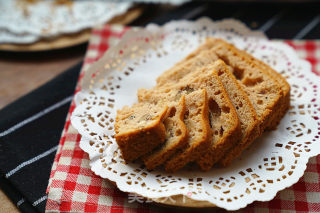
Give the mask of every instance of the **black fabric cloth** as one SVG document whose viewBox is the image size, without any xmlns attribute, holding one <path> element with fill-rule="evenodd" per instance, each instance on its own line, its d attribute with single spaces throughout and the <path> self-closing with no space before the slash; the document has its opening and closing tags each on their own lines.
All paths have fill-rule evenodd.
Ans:
<svg viewBox="0 0 320 213">
<path fill-rule="evenodd" d="M 320 1 L 311 1 L 307 2 L 303 1 L 234 1 L 195 1 L 181 6 L 175 9 L 161 14 L 152 21 L 158 24 L 165 24 L 168 20 L 183 19 L 195 20 L 201 17 L 208 17 L 215 21 L 229 18 L 233 18 L 239 20 L 252 29 L 262 31 L 271 39 L 320 39 L 320 22 L 318 22 L 320 11 Z"/>
<path fill-rule="evenodd" d="M 0 134 L 5 132 L 12 127 L 24 121 L 28 122 L 19 128 L 0 137 L 0 174 L 1 172 L 0 186 L 16 205 L 21 199 L 25 200 L 18 207 L 24 212 L 31 212 L 33 211 L 44 212 L 45 208 L 45 200 L 36 205 L 36 201 L 44 197 L 49 177 L 52 164 L 60 137 L 75 88 L 81 66 L 80 63 L 41 87 L 4 108 L 0 112 Z M 40 118 L 35 117 L 40 114 L 45 113 Z M 30 118 L 38 118 L 31 121 Z M 52 105 L 57 107 L 52 109 Z"/>
<path fill-rule="evenodd" d="M 9 180 L 4 177 L 1 177 L 0 180 L 0 187 L 12 201 L 12 202 L 16 204 L 21 211 L 31 213 L 35 213 L 40 212 L 27 200 L 25 200 L 24 196 L 23 196 L 21 191 L 12 185 L 12 184 Z M 19 202 L 22 202 L 20 205 Z"/>
<path fill-rule="evenodd" d="M 36 204 L 39 199 L 44 197 L 53 160 L 69 107 L 81 66 L 80 63 L 38 89 L 23 97 L 1 110 L 0 115 L 0 187 L 6 193 L 22 212 L 45 212 L 45 200 Z M 203 16 L 207 16 L 214 20 L 220 20 L 224 18 L 235 18 L 240 20 L 252 29 L 258 29 L 263 30 L 269 38 L 292 39 L 319 14 L 319 3 L 304 4 L 294 3 L 250 3 L 238 2 L 232 3 L 203 1 L 205 2 L 192 2 L 164 12 L 157 13 L 157 6 L 150 6 L 154 9 L 145 11 L 144 15 L 132 25 L 145 25 L 151 22 L 159 24 L 163 24 L 171 20 L 186 19 L 194 20 Z M 320 27 L 319 23 L 310 30 L 301 34 L 300 38 L 307 39 L 311 39 L 320 38 Z M 16 130 L 1 137 L 1 133 L 8 131 L 8 130 L 23 121 L 27 122 Z M 33 120 L 24 120 L 43 112 L 45 115 Z M 53 109 L 49 107 L 57 106 Z M 145 16 L 154 16 L 151 18 Z M 41 157 L 38 161 L 35 160 Z M 144 19 L 148 20 L 143 22 Z"/>
</svg>

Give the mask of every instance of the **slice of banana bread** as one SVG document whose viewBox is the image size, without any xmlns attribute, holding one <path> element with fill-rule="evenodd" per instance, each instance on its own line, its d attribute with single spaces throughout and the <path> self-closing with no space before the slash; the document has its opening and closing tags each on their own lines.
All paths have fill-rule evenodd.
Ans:
<svg viewBox="0 0 320 213">
<path fill-rule="evenodd" d="M 273 114 L 272 118 L 270 120 L 269 124 L 266 125 L 266 130 L 274 130 L 282 118 L 289 108 L 290 104 L 290 85 L 282 75 L 260 60 L 257 59 L 252 56 L 244 51 L 241 51 L 242 54 L 253 62 L 259 65 L 266 71 L 276 79 L 276 81 L 280 84 L 282 91 L 282 96 L 285 98 L 282 98 L 278 105 L 274 107 L 280 109 L 277 111 L 278 112 Z"/>
<path fill-rule="evenodd" d="M 219 162 L 221 165 L 225 166 L 230 164 L 232 160 L 239 156 L 245 148 L 251 144 L 254 140 L 256 138 L 261 134 L 259 130 L 259 121 L 253 106 L 249 99 L 247 95 L 240 84 L 229 70 L 227 66 L 223 62 L 218 70 L 218 75 L 225 88 L 232 103 L 236 109 L 237 113 L 240 123 L 242 135 L 236 145 L 230 148 L 227 152 L 221 159 Z M 197 163 L 201 165 L 201 161 L 198 160 Z"/>
<path fill-rule="evenodd" d="M 237 141 L 241 133 L 239 121 L 235 110 L 224 88 L 217 75 L 217 70 L 223 63 L 221 60 L 216 62 L 212 65 L 208 65 L 188 74 L 184 77 L 175 81 L 169 81 L 161 86 L 154 88 L 151 90 L 142 90 L 138 91 L 138 96 L 148 96 L 156 93 L 165 94 L 165 96 L 174 100 L 180 97 L 181 94 L 190 94 L 194 91 L 205 88 L 207 91 L 209 110 L 210 128 L 211 135 L 210 148 L 207 150 L 206 159 L 202 169 L 206 170 L 209 168 L 223 156 L 229 148 L 233 146 Z M 193 159 L 189 158 L 189 162 L 198 159 L 195 155 Z M 190 68 L 186 65 L 184 65 L 186 70 Z M 171 160 L 170 159 L 166 165 L 168 165 Z M 172 168 L 175 166 L 171 163 Z"/>
<path fill-rule="evenodd" d="M 185 75 L 193 71 L 193 67 L 205 65 L 220 58 L 228 63 L 233 73 L 249 96 L 251 102 L 258 114 L 258 118 L 262 124 L 260 125 L 260 129 L 252 131 L 260 135 L 263 130 L 274 129 L 287 110 L 290 104 L 290 87 L 286 80 L 277 72 L 267 65 L 243 51 L 237 49 L 233 46 L 220 39 L 209 38 L 205 43 L 179 63 L 179 66 L 177 66 L 173 69 L 166 71 L 167 75 L 161 75 L 157 80 L 159 85 L 164 84 L 169 81 L 175 81 Z M 254 139 L 250 139 L 247 144 L 243 141 L 242 145 L 236 147 L 228 156 L 224 156 L 225 160 L 220 162 L 222 165 L 226 165 L 230 163 L 232 159 L 239 155 L 250 143 Z M 172 79 L 172 75 L 176 75 L 176 77 Z M 194 65 L 189 67 L 188 64 Z M 233 63 L 229 63 L 231 59 Z"/>
<path fill-rule="evenodd" d="M 184 121 L 188 130 L 188 135 L 186 147 L 177 151 L 165 164 L 166 171 L 170 172 L 174 172 L 178 170 L 184 166 L 189 162 L 194 160 L 197 158 L 208 149 L 210 140 L 210 128 L 208 118 L 208 103 L 206 89 L 203 89 L 192 92 L 186 96 L 186 111 L 184 117 Z"/>
<path fill-rule="evenodd" d="M 201 67 L 213 62 L 219 58 L 229 65 L 234 75 L 241 83 L 243 87 L 254 107 L 261 122 L 261 130 L 274 129 L 287 110 L 290 104 L 290 86 L 282 76 L 267 65 L 245 52 L 238 49 L 232 45 L 220 39 L 208 38 L 205 43 L 172 68 L 163 73 L 157 80 L 158 86 L 165 84 L 169 81 L 176 81 L 189 73 L 194 71 L 196 67 Z"/>
<path fill-rule="evenodd" d="M 172 83 L 177 82 L 182 78 L 188 74 L 192 72 L 194 72 L 208 65 L 208 64 L 212 64 L 217 60 L 219 59 L 217 55 L 213 54 L 209 51 L 212 46 L 213 45 L 209 46 L 205 43 L 202 45 L 196 50 L 190 54 L 185 58 L 168 70 L 162 73 L 157 79 L 157 83 L 156 87 L 158 88 L 171 82 Z"/>
<path fill-rule="evenodd" d="M 264 131 L 269 126 L 272 121 L 274 114 L 278 114 L 281 109 L 280 104 L 285 102 L 282 89 L 280 85 L 276 79 L 267 71 L 257 63 L 254 62 L 242 53 L 242 52 L 232 45 L 220 39 L 208 38 L 206 43 L 211 43 L 210 46 L 213 46 L 211 50 L 221 59 L 228 65 L 230 66 L 235 77 L 239 81 L 249 97 L 251 102 L 254 107 L 260 121 L 260 131 Z"/>
<path fill-rule="evenodd" d="M 211 130 L 212 136 L 211 145 L 209 149 L 202 155 L 197 159 L 197 163 L 201 168 L 203 170 L 208 170 L 226 154 L 229 149 L 237 145 L 240 138 L 242 138 L 242 134 L 240 122 L 238 117 L 237 112 L 230 99 L 228 93 L 219 78 L 218 75 L 222 75 L 227 68 L 223 61 L 219 60 L 213 63 L 213 65 L 209 65 L 201 69 L 201 73 L 195 72 L 188 75 L 189 79 L 196 79 L 197 75 L 201 78 L 202 75 L 206 75 L 210 74 L 210 80 L 206 81 L 198 81 L 207 88 L 208 97 L 209 115 L 209 119 Z M 182 79 L 182 82 L 188 79 Z"/>
<path fill-rule="evenodd" d="M 157 105 L 145 103 L 137 103 L 130 107 L 125 106 L 120 110 L 118 110 L 115 122 L 115 138 L 118 145 L 121 151 L 124 160 L 129 161 L 134 160 L 152 151 L 156 147 L 160 144 L 164 142 L 166 135 L 166 131 L 163 123 L 162 122 L 167 112 L 168 106 L 164 105 Z"/>
<path fill-rule="evenodd" d="M 168 101 L 169 109 L 166 117 L 163 122 L 166 130 L 166 136 L 165 143 L 150 153 L 143 157 L 143 160 L 146 167 L 151 170 L 164 163 L 168 159 L 179 149 L 186 145 L 187 140 L 187 130 L 186 126 L 184 122 L 184 116 L 186 108 L 185 100 L 185 96 L 183 94 L 178 102 L 172 101 L 174 102 Z M 145 96 L 138 101 L 143 102 L 150 102 L 157 103 L 161 101 L 166 102 L 167 97 L 162 94 L 154 94 L 151 96 Z"/>
</svg>

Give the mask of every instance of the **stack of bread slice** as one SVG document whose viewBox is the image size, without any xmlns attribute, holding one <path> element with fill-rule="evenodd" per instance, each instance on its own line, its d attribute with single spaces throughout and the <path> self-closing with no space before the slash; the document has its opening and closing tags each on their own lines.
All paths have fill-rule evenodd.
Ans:
<svg viewBox="0 0 320 213">
<path fill-rule="evenodd" d="M 151 89 L 138 89 L 138 104 L 118 110 L 115 125 L 115 137 L 124 159 L 128 161 L 141 158 L 148 169 L 154 169 L 162 165 L 169 172 L 174 172 L 180 169 L 190 162 L 196 162 L 202 170 L 206 171 L 216 164 L 227 166 L 236 158 L 259 136 L 266 130 L 271 130 L 275 128 L 289 107 L 290 101 L 290 86 L 282 76 L 270 67 L 247 53 L 220 39 L 208 38 L 205 43 L 181 61 L 158 77 L 156 86 Z"/>
</svg>

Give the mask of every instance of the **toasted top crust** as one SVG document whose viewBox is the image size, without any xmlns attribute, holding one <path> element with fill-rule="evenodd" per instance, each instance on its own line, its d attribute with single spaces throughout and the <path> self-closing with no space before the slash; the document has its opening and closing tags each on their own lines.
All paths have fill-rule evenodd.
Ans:
<svg viewBox="0 0 320 213">
<path fill-rule="evenodd" d="M 136 103 L 132 107 L 124 106 L 120 111 L 118 109 L 115 123 L 115 127 L 116 137 L 120 137 L 122 135 L 133 134 L 143 129 L 145 131 L 154 127 L 162 121 L 166 114 L 168 106 L 162 105 L 156 105 L 148 103 Z"/>
<path fill-rule="evenodd" d="M 185 58 L 176 64 L 175 66 L 164 72 L 157 78 L 157 83 L 156 87 L 158 88 L 163 86 L 164 85 L 168 85 L 169 82 L 173 83 L 177 82 L 182 78 L 192 72 L 194 72 L 210 64 L 212 64 L 217 60 L 219 59 L 217 55 L 215 54 L 211 54 L 209 50 L 212 45 L 208 47 L 207 43 L 206 43 L 202 45 L 196 50 L 190 54 Z"/>
<path fill-rule="evenodd" d="M 221 63 L 221 65 L 218 69 L 218 75 L 232 103 L 236 109 L 237 114 L 241 123 L 241 127 L 244 138 L 249 131 L 249 130 L 253 129 L 253 126 L 255 126 L 259 123 L 258 120 L 257 115 L 251 102 L 241 85 L 234 76 L 229 70 L 227 66 L 223 66 Z"/>
<path fill-rule="evenodd" d="M 208 102 L 207 98 L 206 89 L 204 89 L 191 92 L 186 97 L 186 112 L 184 118 L 185 123 L 188 130 L 188 135 L 187 142 L 186 146 L 182 149 L 176 152 L 170 160 L 169 159 L 165 165 L 166 171 L 171 172 L 175 172 L 181 168 L 189 162 L 194 160 L 199 157 L 202 153 L 206 151 L 209 146 L 210 132 L 210 128 L 208 120 Z"/>
<path fill-rule="evenodd" d="M 181 148 L 186 144 L 187 140 L 187 130 L 186 126 L 184 122 L 184 116 L 186 108 L 185 97 L 184 94 L 177 103 L 171 105 L 169 109 L 166 117 L 163 122 L 166 130 L 166 136 L 164 144 L 159 147 L 155 150 L 143 157 L 144 163 L 148 169 L 153 169 L 162 164 L 170 158 L 177 150 Z M 151 102 L 156 100 L 163 99 L 163 94 L 158 96 L 152 96 L 152 99 L 144 99 L 145 102 L 151 101 Z"/>
<path fill-rule="evenodd" d="M 217 70 L 221 69 L 225 66 L 223 61 L 219 60 L 214 62 L 214 64 L 210 64 L 195 72 L 192 72 L 181 79 L 180 82 L 189 82 L 185 88 L 195 89 L 206 88 L 207 92 L 208 99 L 209 113 L 210 123 L 213 136 L 212 140 L 213 144 L 222 142 L 224 138 L 232 132 L 239 128 L 239 124 L 240 125 L 236 111 L 232 104 L 224 87 L 217 74 Z"/>
<path fill-rule="evenodd" d="M 142 89 L 138 90 L 138 96 L 139 100 L 152 95 L 156 93 L 165 94 L 166 100 L 175 100 L 179 99 L 182 94 L 188 94 L 194 91 L 201 89 L 206 88 L 207 91 L 210 109 L 208 110 L 215 111 L 211 114 L 215 116 L 213 119 L 215 124 L 212 126 L 213 130 L 214 137 L 213 141 L 216 141 L 215 137 L 221 137 L 221 134 L 216 135 L 222 128 L 224 134 L 228 134 L 229 131 L 234 131 L 234 128 L 239 128 L 239 122 L 236 111 L 233 106 L 224 88 L 217 75 L 217 69 L 221 69 L 219 67 L 224 65 L 223 61 L 219 60 L 214 62 L 213 64 L 198 68 L 197 70 L 188 74 L 182 78 L 177 80 L 177 82 L 173 81 L 167 81 L 167 83 L 150 90 Z M 185 65 L 185 70 L 190 70 L 191 68 L 187 67 L 189 63 Z M 166 73 L 162 74 L 166 76 Z M 192 64 L 189 66 L 193 66 Z"/>
<path fill-rule="evenodd" d="M 264 125 L 266 130 L 271 130 L 276 128 L 276 126 L 285 113 L 288 109 L 290 105 L 290 86 L 284 77 L 269 66 L 263 62 L 255 58 L 249 54 L 244 51 L 240 50 L 237 51 L 241 52 L 242 56 L 245 57 L 253 63 L 261 67 L 275 79 L 280 86 L 282 91 L 281 92 L 282 97 L 274 107 L 274 109 L 275 109 L 273 114 L 267 123 Z M 218 42 L 225 43 L 224 41 L 220 41 Z"/>
<path fill-rule="evenodd" d="M 241 54 L 243 53 L 232 45 L 225 42 L 220 39 L 215 39 L 211 38 L 207 39 L 207 43 L 211 43 L 213 47 L 211 50 L 228 65 L 232 68 L 232 71 L 234 75 L 241 84 L 249 97 L 255 109 L 259 119 L 262 121 L 262 129 L 264 129 L 266 124 L 269 122 L 272 112 L 281 100 L 283 97 L 283 92 L 280 85 L 278 83 L 275 78 L 259 65 Z"/>
<path fill-rule="evenodd" d="M 234 75 L 240 81 L 249 97 L 256 111 L 259 118 L 265 122 L 264 120 L 269 117 L 273 109 L 282 98 L 284 93 L 276 79 L 267 71 L 265 69 L 261 64 L 247 57 L 247 53 L 244 57 L 243 51 L 239 50 L 232 45 L 227 43 L 220 39 L 208 38 L 204 44 L 180 62 L 173 68 L 165 72 L 157 79 L 158 87 L 167 84 L 168 80 L 174 82 L 189 73 L 194 71 L 196 67 L 202 67 L 215 61 L 220 58 L 231 68 Z"/>
<path fill-rule="evenodd" d="M 238 49 L 239 53 L 240 53 L 248 59 L 253 63 L 254 63 L 262 68 L 267 72 L 274 77 L 274 79 L 281 85 L 282 93 L 283 91 L 283 96 L 287 96 L 290 92 L 290 86 L 284 77 L 279 73 L 266 64 L 260 60 L 256 58 L 244 51 Z M 208 38 L 208 46 L 213 47 L 214 47 L 214 43 L 220 43 L 224 45 L 225 45 L 229 44 L 221 39 Z"/>
<path fill-rule="evenodd" d="M 165 94 L 167 100 L 172 99 L 174 100 L 179 98 L 181 94 L 189 94 L 200 89 L 206 88 L 208 99 L 209 113 L 211 136 L 211 148 L 215 150 L 218 146 L 221 157 L 227 149 L 239 139 L 235 137 L 230 138 L 235 132 L 240 133 L 240 125 L 236 111 L 231 102 L 217 74 L 217 70 L 221 69 L 222 65 L 225 69 L 225 65 L 223 61 L 219 60 L 211 64 L 199 68 L 195 71 L 191 72 L 180 79 L 176 79 L 176 81 L 167 81 L 167 83 L 150 90 L 139 90 L 138 93 L 139 99 L 143 99 L 143 96 L 149 96 L 156 93 Z M 192 63 L 187 63 L 183 65 L 185 70 L 190 70 L 193 65 Z M 178 71 L 176 75 L 180 75 Z M 164 78 L 167 76 L 159 76 Z M 213 150 L 212 155 L 215 154 Z"/>
<path fill-rule="evenodd" d="M 220 164 L 225 165 L 229 164 L 232 160 L 240 155 L 244 149 L 248 147 L 252 143 L 254 139 L 260 135 L 259 127 L 260 123 L 253 106 L 245 92 L 240 84 L 227 67 L 221 67 L 218 72 L 218 75 L 226 90 L 233 104 L 236 109 L 239 120 L 240 120 L 242 136 L 240 137 L 238 142 L 226 152 L 224 156 L 220 159 Z"/>
</svg>

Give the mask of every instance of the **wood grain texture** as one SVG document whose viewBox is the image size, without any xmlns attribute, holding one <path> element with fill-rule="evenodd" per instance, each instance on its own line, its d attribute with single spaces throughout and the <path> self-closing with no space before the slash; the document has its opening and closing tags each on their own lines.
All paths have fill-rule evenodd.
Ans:
<svg viewBox="0 0 320 213">
<path fill-rule="evenodd" d="M 83 59 L 85 52 L 85 45 L 81 48 L 77 48 L 74 50 L 69 50 L 66 52 L 50 53 L 50 52 L 42 54 L 28 55 L 19 55 L 13 54 L 14 55 L 0 54 L 0 109 L 20 97 L 45 83 L 70 67 L 78 63 Z"/>
<path fill-rule="evenodd" d="M 20 212 L 17 208 L 9 199 L 2 191 L 1 189 L 0 191 L 0 200 L 1 212 L 2 212 L 19 213 Z"/>
</svg>

